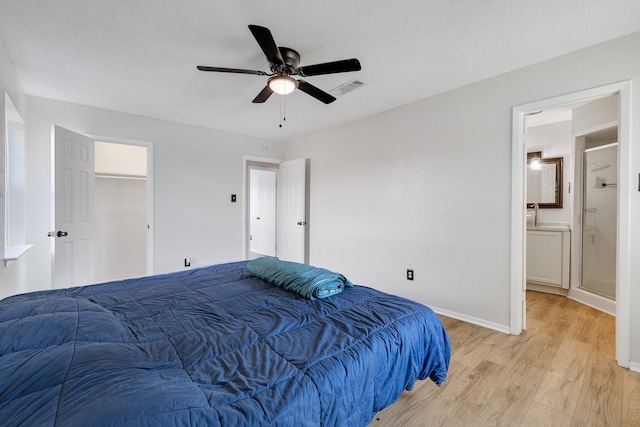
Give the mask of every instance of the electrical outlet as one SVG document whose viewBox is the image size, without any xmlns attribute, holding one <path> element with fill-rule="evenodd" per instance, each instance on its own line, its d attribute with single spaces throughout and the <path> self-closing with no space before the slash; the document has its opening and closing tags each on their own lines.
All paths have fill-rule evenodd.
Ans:
<svg viewBox="0 0 640 427">
<path fill-rule="evenodd" d="M 184 260 L 184 266 L 186 267 L 190 267 L 191 265 L 191 259 L 190 257 L 186 257 Z"/>
<path fill-rule="evenodd" d="M 231 194 L 231 202 L 235 203 L 237 199 L 236 194 Z"/>
<path fill-rule="evenodd" d="M 413 281 L 414 279 L 414 271 L 411 269 L 407 269 L 406 275 L 407 279 L 408 280 Z"/>
</svg>

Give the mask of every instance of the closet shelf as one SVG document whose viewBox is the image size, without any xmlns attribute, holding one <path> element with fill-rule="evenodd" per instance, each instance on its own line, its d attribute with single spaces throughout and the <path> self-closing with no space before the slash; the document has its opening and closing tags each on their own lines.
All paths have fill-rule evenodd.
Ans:
<svg viewBox="0 0 640 427">
<path fill-rule="evenodd" d="M 146 180 L 147 176 L 146 175 L 124 174 L 115 174 L 99 172 L 96 172 L 95 175 L 96 178 L 104 178 L 123 179 L 127 179 Z"/>
<path fill-rule="evenodd" d="M 25 245 L 20 245 L 6 246 L 4 249 L 4 254 L 2 259 L 6 268 L 9 262 L 15 261 L 29 249 L 34 245 L 30 244 L 27 244 Z"/>
</svg>

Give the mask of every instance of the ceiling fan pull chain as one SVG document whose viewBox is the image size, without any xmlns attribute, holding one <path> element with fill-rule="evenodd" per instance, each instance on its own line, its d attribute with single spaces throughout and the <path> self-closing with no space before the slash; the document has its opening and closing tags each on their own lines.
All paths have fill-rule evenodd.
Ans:
<svg viewBox="0 0 640 427">
<path fill-rule="evenodd" d="M 285 122 L 286 120 L 286 95 L 283 95 L 281 100 L 280 113 L 280 122 L 279 127 L 282 128 L 284 120 Z"/>
</svg>

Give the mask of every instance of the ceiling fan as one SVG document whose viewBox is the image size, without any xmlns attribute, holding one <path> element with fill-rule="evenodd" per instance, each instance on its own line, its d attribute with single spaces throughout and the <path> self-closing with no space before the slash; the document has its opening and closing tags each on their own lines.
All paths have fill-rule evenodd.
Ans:
<svg viewBox="0 0 640 427">
<path fill-rule="evenodd" d="M 300 53 L 290 48 L 277 46 L 271 33 L 268 28 L 255 25 L 249 25 L 250 30 L 264 53 L 269 63 L 271 73 L 257 70 L 252 70 L 205 66 L 197 66 L 198 70 L 205 71 L 246 74 L 251 74 L 270 77 L 267 84 L 252 102 L 257 103 L 263 103 L 270 97 L 273 92 L 283 95 L 290 93 L 297 88 L 326 104 L 333 102 L 336 98 L 320 89 L 303 80 L 292 79 L 292 74 L 304 77 L 362 70 L 360 63 L 356 58 L 299 67 Z"/>
</svg>

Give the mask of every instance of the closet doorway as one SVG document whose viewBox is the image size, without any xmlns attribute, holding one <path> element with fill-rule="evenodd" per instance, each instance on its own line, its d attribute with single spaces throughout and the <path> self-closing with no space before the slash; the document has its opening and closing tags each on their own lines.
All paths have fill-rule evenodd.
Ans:
<svg viewBox="0 0 640 427">
<path fill-rule="evenodd" d="M 150 149 L 146 146 L 96 141 L 95 149 L 95 282 L 104 282 L 153 274 L 148 270 L 151 263 L 149 242 L 150 226 L 149 197 L 150 193 L 148 163 Z"/>
</svg>

